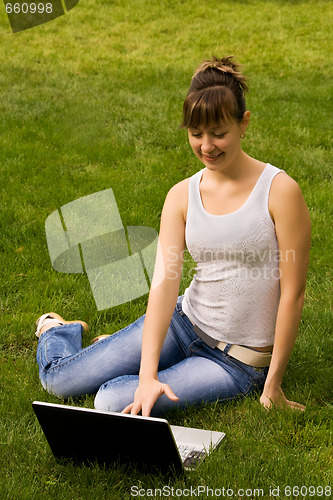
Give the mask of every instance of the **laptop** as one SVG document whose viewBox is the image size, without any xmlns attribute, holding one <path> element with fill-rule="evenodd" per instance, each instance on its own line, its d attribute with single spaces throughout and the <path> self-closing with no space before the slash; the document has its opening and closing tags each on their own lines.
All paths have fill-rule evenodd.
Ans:
<svg viewBox="0 0 333 500">
<path fill-rule="evenodd" d="M 226 433 L 214 431 L 170 425 L 166 419 L 125 414 L 37 401 L 33 401 L 32 406 L 51 449 L 57 459 L 71 460 L 76 463 L 91 463 L 96 462 L 103 464 L 121 463 L 151 472 L 155 469 L 164 473 L 169 472 L 180 473 L 186 470 L 192 469 L 202 462 L 208 454 L 221 444 Z"/>
</svg>

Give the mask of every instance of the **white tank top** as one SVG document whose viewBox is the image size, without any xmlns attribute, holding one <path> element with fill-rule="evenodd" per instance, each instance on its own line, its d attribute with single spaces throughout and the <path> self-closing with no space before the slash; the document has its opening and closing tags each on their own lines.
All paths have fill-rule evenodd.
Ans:
<svg viewBox="0 0 333 500">
<path fill-rule="evenodd" d="M 182 308 L 184 312 L 196 325 L 213 338 L 224 342 L 246 346 L 261 347 L 272 345 L 274 341 L 275 324 L 280 295 L 279 268 L 279 251 L 274 224 L 268 211 L 268 199 L 272 180 L 281 170 L 271 165 L 267 164 L 247 200 L 238 210 L 226 215 L 213 215 L 206 212 L 202 203 L 199 187 L 203 169 L 190 178 L 186 230 L 186 246 L 197 265 L 196 272 L 190 285 L 185 291 Z"/>
</svg>

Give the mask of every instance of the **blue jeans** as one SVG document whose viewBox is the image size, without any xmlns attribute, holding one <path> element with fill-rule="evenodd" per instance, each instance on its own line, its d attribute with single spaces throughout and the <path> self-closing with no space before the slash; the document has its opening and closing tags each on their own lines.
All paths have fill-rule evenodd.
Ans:
<svg viewBox="0 0 333 500">
<path fill-rule="evenodd" d="M 97 393 L 95 399 L 95 408 L 110 411 L 119 412 L 132 402 L 139 379 L 138 374 L 140 366 L 142 333 L 144 316 L 120 331 L 82 350 L 81 342 L 82 326 L 78 323 L 53 327 L 42 334 L 39 341 L 37 353 L 41 383 L 49 392 L 62 397 L 75 397 L 85 394 Z M 161 353 L 158 377 L 161 382 L 168 384 L 179 398 L 177 402 L 171 401 L 164 394 L 159 398 L 153 408 L 152 415 L 157 415 L 172 408 L 211 402 L 229 400 L 243 396 L 263 387 L 268 369 L 251 367 L 236 360 L 227 354 L 231 344 L 227 345 L 224 352 L 211 348 L 202 341 L 193 330 L 193 325 L 181 309 L 182 297 L 179 297 Z"/>
</svg>

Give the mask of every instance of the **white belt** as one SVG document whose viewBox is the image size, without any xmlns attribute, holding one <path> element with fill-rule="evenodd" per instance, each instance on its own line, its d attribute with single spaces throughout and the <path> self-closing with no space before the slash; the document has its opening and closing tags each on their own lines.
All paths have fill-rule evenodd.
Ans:
<svg viewBox="0 0 333 500">
<path fill-rule="evenodd" d="M 257 368 L 261 368 L 269 366 L 272 356 L 271 352 L 265 352 L 257 351 L 247 347 L 233 344 L 225 354 L 226 354 L 247 365 Z M 211 348 L 217 348 L 223 352 L 228 344 L 225 342 L 215 340 L 204 332 L 188 318 L 193 325 L 194 332 Z"/>
<path fill-rule="evenodd" d="M 272 356 L 271 352 L 262 352 L 251 349 L 246 347 L 233 344 L 230 348 L 227 354 L 240 361 L 247 365 L 252 366 L 256 368 L 260 368 L 269 366 Z M 228 343 L 219 341 L 215 346 L 223 352 Z"/>
</svg>

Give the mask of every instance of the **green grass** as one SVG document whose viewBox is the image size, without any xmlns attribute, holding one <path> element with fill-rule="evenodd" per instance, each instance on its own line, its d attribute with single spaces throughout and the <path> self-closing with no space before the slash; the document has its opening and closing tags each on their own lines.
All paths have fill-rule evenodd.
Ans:
<svg viewBox="0 0 333 500">
<path fill-rule="evenodd" d="M 284 486 L 328 486 L 332 479 L 332 256 L 332 64 L 332 5 L 330 1 L 238 0 L 209 1 L 155 0 L 104 1 L 86 0 L 64 16 L 34 29 L 12 35 L 4 8 L 0 9 L 0 230 L 0 346 L 0 447 L 0 498 L 32 499 L 131 498 L 131 487 L 162 488 L 165 484 L 180 490 L 205 486 L 212 489 L 225 488 L 236 490 L 262 488 L 267 499 L 271 488 L 281 487 L 279 498 L 297 498 L 284 493 Z M 313 226 L 312 248 L 306 299 L 299 336 L 282 385 L 288 397 L 308 405 L 304 414 L 278 410 L 268 413 L 261 408 L 256 397 L 223 405 L 205 405 L 195 412 L 189 409 L 169 415 L 172 423 L 226 431 L 227 439 L 213 457 L 185 478 L 173 479 L 151 476 L 117 467 L 109 469 L 66 466 L 55 462 L 32 411 L 31 400 L 59 401 L 44 392 L 39 383 L 33 322 L 42 311 L 55 310 L 71 319 L 79 316 L 90 324 L 92 330 L 85 342 L 98 333 L 112 333 L 144 313 L 147 296 L 106 311 L 97 311 L 86 276 L 57 273 L 51 269 L 44 230 L 45 218 L 59 207 L 78 198 L 112 186 L 124 225 L 147 225 L 157 229 L 164 198 L 170 186 L 201 168 L 187 144 L 186 133 L 179 129 L 182 104 L 192 72 L 202 59 L 215 54 L 235 54 L 251 79 L 248 105 L 253 117 L 243 146 L 249 154 L 284 169 L 299 182 L 309 207 Z M 187 258 L 181 290 L 190 282 L 192 264 Z M 92 407 L 92 396 L 74 403 Z M 253 492 L 243 498 L 257 498 Z"/>
</svg>

